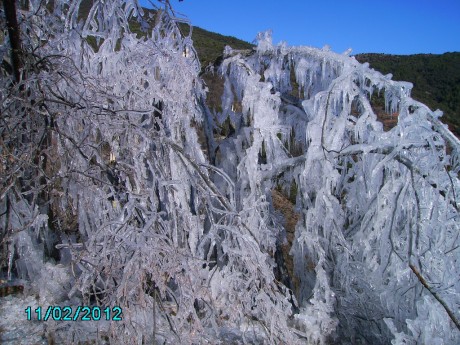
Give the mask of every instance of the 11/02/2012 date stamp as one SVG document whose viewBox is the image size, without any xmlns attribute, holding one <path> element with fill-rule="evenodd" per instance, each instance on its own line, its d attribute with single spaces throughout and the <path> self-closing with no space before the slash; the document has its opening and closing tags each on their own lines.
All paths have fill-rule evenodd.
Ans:
<svg viewBox="0 0 460 345">
<path fill-rule="evenodd" d="M 88 306 L 79 306 L 75 307 L 63 306 L 65 307 L 57 306 L 48 306 L 46 310 L 39 306 L 33 310 L 30 306 L 25 309 L 28 321 L 35 320 L 34 314 L 36 314 L 38 321 L 46 321 L 50 320 L 59 321 L 96 321 L 103 320 L 122 321 L 122 308 L 117 306 L 111 308 L 109 307 L 101 308 L 97 306 L 90 307 Z"/>
</svg>

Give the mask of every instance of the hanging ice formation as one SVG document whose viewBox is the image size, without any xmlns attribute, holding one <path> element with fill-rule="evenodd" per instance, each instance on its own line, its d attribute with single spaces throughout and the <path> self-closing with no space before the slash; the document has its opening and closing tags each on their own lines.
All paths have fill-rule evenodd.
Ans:
<svg viewBox="0 0 460 345">
<path fill-rule="evenodd" d="M 324 343 L 338 336 L 342 343 L 386 344 L 392 339 L 393 344 L 414 344 L 423 343 L 454 344 L 459 342 L 459 269 L 457 264 L 459 241 L 459 141 L 438 119 L 440 112 L 432 112 L 424 105 L 410 98 L 411 83 L 396 82 L 348 56 L 309 47 L 289 47 L 284 44 L 272 46 L 270 32 L 259 33 L 257 50 L 252 55 L 228 49 L 220 71 L 225 79 L 222 112 L 217 114 L 220 124 L 228 117 L 236 129 L 232 137 L 221 142 L 219 150 L 226 153 L 215 163 L 229 174 L 236 184 L 238 208 L 245 209 L 278 185 L 287 191 L 293 180 L 298 187 L 296 209 L 301 213 L 290 254 L 294 257 L 295 277 L 299 282 L 294 289 L 301 311 L 294 316 L 297 324 L 311 343 Z M 372 107 L 372 99 L 383 93 L 385 101 L 385 112 L 399 114 L 396 126 L 385 132 Z M 240 102 L 242 111 L 236 114 L 229 105 Z M 292 143 L 301 144 L 301 154 L 292 152 Z"/>
<path fill-rule="evenodd" d="M 2 144 L 0 217 L 2 246 L 1 265 L 8 280 L 16 276 L 28 282 L 27 293 L 39 293 L 41 305 L 99 305 L 124 308 L 122 322 L 47 322 L 47 327 L 63 344 L 107 335 L 113 343 L 165 342 L 170 343 L 301 343 L 324 344 L 339 338 L 343 343 L 456 344 L 459 340 L 459 287 L 458 247 L 459 141 L 437 120 L 438 114 L 410 98 L 410 83 L 393 81 L 346 55 L 305 47 L 272 46 L 270 32 L 259 34 L 257 50 L 247 53 L 227 48 L 220 72 L 225 79 L 221 113 L 205 108 L 205 89 L 198 75 L 200 68 L 191 40 L 191 29 L 183 36 L 167 0 L 156 12 L 144 13 L 136 1 L 94 1 L 86 20 L 81 20 L 84 1 L 54 1 L 45 6 L 34 0 L 20 13 L 25 72 L 18 84 L 5 70 L 1 82 Z M 277 187 L 286 190 L 297 185 L 296 207 L 301 216 L 290 253 L 294 257 L 293 292 L 275 278 L 275 258 L 283 232 L 269 192 Z M 373 111 L 371 99 L 383 92 L 387 112 L 399 113 L 397 126 L 386 132 Z M 214 130 L 228 120 L 235 131 L 224 138 L 214 138 Z M 132 33 L 130 21 L 136 20 L 147 35 L 140 38 Z M 6 38 L 0 49 L 1 58 L 8 61 L 9 43 Z M 203 128 L 206 138 L 206 151 L 199 145 L 197 131 Z"/>
</svg>

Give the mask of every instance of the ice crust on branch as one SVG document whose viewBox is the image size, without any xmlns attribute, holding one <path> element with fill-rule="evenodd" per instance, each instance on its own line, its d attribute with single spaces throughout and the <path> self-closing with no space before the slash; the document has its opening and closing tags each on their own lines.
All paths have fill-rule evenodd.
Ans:
<svg viewBox="0 0 460 345">
<path fill-rule="evenodd" d="M 137 1 L 94 1 L 85 20 L 79 20 L 80 1 L 50 2 L 46 7 L 32 0 L 27 11 L 23 11 L 22 32 L 32 33 L 23 37 L 24 49 L 34 53 L 21 84 L 12 86 L 10 77 L 2 78 L 3 154 L 15 164 L 2 174 L 1 222 L 6 225 L 1 237 L 8 245 L 9 255 L 4 264 L 11 280 L 16 275 L 30 282 L 29 293 L 39 293 L 41 306 L 95 304 L 103 306 L 120 306 L 123 310 L 123 321 L 100 324 L 101 329 L 82 323 L 50 323 L 62 343 L 95 337 L 99 331 L 110 338 L 112 343 L 131 344 L 147 341 L 189 344 L 205 341 L 215 344 L 233 336 L 242 341 L 297 342 L 287 323 L 291 310 L 286 289 L 275 281 L 270 253 L 274 252 L 275 230 L 270 226 L 268 205 L 262 198 L 253 203 L 250 210 L 237 207 L 234 199 L 215 186 L 213 174 L 225 178 L 231 195 L 235 195 L 235 186 L 224 171 L 209 165 L 199 144 L 196 129 L 204 120 L 204 87 L 198 76 L 200 66 L 190 38 L 183 36 L 168 2 L 158 7 L 151 17 L 143 15 Z M 130 22 L 137 18 L 142 28 L 150 19 L 153 29 L 140 38 L 130 31 Z M 65 294 L 52 294 L 62 288 Z"/>
<path fill-rule="evenodd" d="M 9 279 L 20 278 L 29 281 L 28 293 L 39 293 L 41 306 L 94 304 L 123 307 L 123 321 L 100 324 L 100 329 L 85 323 L 48 323 L 63 344 L 78 339 L 95 339 L 101 331 L 114 343 L 164 342 L 169 343 L 327 343 L 339 339 L 344 343 L 400 344 L 415 343 L 458 344 L 459 294 L 458 248 L 459 142 L 438 120 L 439 114 L 410 98 L 411 83 L 394 81 L 350 57 L 322 49 L 272 44 L 271 32 L 259 33 L 257 49 L 249 53 L 226 49 L 220 72 L 224 79 L 221 112 L 208 109 L 198 61 L 190 35 L 184 36 L 168 1 L 158 4 L 155 12 L 143 11 L 137 1 L 94 1 L 86 18 L 81 19 L 81 1 L 29 2 L 28 9 L 20 13 L 25 62 L 21 83 L 15 84 L 10 73 L 1 78 L 1 195 L 0 204 L 1 240 L 7 249 L 0 262 Z M 294 261 L 292 285 L 276 280 L 277 258 L 284 231 L 271 199 L 271 190 L 296 187 L 296 208 L 300 215 L 290 253 Z M 387 113 L 398 113 L 397 126 L 385 132 L 373 108 L 373 97 L 383 94 Z M 226 137 L 215 139 L 213 133 L 226 122 L 233 127 Z M 141 38 L 129 29 L 134 20 L 146 31 Z M 207 137 L 207 153 L 198 144 L 199 127 Z M 4 60 L 9 47 L 7 38 L 0 48 Z"/>
<path fill-rule="evenodd" d="M 249 126 L 240 125 L 235 120 L 236 134 L 220 143 L 220 148 L 231 147 L 239 153 L 236 180 L 241 187 L 239 198 L 253 200 L 277 186 L 287 191 L 294 180 L 298 188 L 296 207 L 302 215 L 296 229 L 296 238 L 291 249 L 295 267 L 295 278 L 300 280 L 295 292 L 300 308 L 295 321 L 308 340 L 315 343 L 325 343 L 336 336 L 348 343 L 359 341 L 376 344 L 413 342 L 453 344 L 459 341 L 459 331 L 453 321 L 458 320 L 459 286 L 455 252 L 458 247 L 458 158 L 459 142 L 438 120 L 439 114 L 410 98 L 411 83 L 396 82 L 350 57 L 308 47 L 272 46 L 270 32 L 258 34 L 258 47 L 252 55 L 234 53 L 223 62 L 221 69 L 228 92 L 224 93 L 223 104 L 242 103 L 242 110 L 239 114 Z M 379 93 L 384 95 L 386 113 L 398 113 L 397 126 L 385 132 L 374 110 L 372 101 Z M 447 307 L 442 306 L 411 271 L 410 265 L 415 265 Z M 293 157 L 289 149 L 289 142 L 299 143 L 302 148 L 300 157 Z M 236 115 L 224 108 L 222 115 L 232 119 Z M 264 160 L 260 165 L 260 155 L 263 150 Z M 228 164 L 224 158 L 220 166 Z"/>
</svg>

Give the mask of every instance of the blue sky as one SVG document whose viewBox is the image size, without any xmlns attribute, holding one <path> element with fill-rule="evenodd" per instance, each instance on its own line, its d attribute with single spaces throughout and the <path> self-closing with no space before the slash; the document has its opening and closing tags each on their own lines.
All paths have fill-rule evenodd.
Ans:
<svg viewBox="0 0 460 345">
<path fill-rule="evenodd" d="M 316 47 L 322 47 L 327 44 L 336 52 L 342 52 L 352 47 L 354 53 L 374 52 L 391 54 L 442 53 L 450 51 L 460 51 L 460 0 L 314 0 L 295 0 L 291 1 L 257 0 L 182 0 L 170 0 L 171 4 L 175 10 L 187 16 L 193 25 L 212 31 L 232 36 L 251 42 L 259 31 L 272 29 L 274 42 L 286 41 L 290 45 L 306 45 Z M 141 5 L 146 5 L 149 1 L 141 0 Z"/>
</svg>

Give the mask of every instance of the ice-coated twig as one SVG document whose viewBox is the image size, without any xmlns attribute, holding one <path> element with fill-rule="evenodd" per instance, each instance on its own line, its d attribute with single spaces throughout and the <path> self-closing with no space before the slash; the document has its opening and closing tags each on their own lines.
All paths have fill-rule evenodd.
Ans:
<svg viewBox="0 0 460 345">
<path fill-rule="evenodd" d="M 448 315 L 451 320 L 455 325 L 460 332 L 460 322 L 451 309 L 447 304 L 434 290 L 424 278 L 420 273 L 418 269 L 416 268 L 414 264 L 410 263 L 409 266 L 411 270 L 416 276 L 419 281 L 430 293 L 442 306 Z"/>
</svg>

